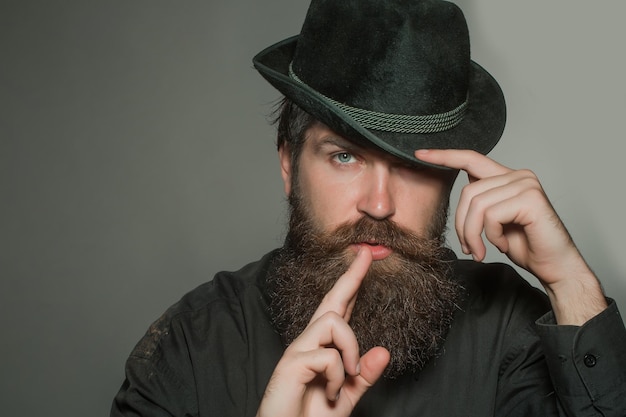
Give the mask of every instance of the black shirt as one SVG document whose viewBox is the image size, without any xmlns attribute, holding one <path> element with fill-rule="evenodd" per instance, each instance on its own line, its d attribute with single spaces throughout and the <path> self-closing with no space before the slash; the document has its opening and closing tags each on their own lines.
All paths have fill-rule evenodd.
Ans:
<svg viewBox="0 0 626 417">
<path fill-rule="evenodd" d="M 467 295 L 442 348 L 441 355 L 432 360 L 421 372 L 392 380 L 381 380 L 361 399 L 352 416 L 435 416 L 439 417 L 468 416 L 626 416 L 626 330 L 614 302 L 610 301 L 609 308 L 582 326 L 556 326 L 545 295 L 530 285 L 511 268 L 503 264 L 482 264 L 469 261 L 456 261 L 456 277 L 466 289 Z M 267 311 L 267 298 L 264 291 L 267 268 L 273 252 L 259 260 L 234 273 L 220 272 L 212 280 L 187 294 L 154 323 L 132 352 L 126 364 L 126 379 L 113 404 L 111 416 L 254 416 L 268 381 L 285 348 L 272 326 Z"/>
</svg>

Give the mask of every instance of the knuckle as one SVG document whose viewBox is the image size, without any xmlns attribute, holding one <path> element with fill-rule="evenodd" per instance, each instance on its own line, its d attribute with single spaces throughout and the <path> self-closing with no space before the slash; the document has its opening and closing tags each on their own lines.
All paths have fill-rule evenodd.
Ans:
<svg viewBox="0 0 626 417">
<path fill-rule="evenodd" d="M 489 208 L 490 203 L 490 199 L 486 196 L 481 194 L 473 197 L 471 201 L 471 205 L 472 209 L 480 213 L 482 212 L 482 213 L 486 212 Z"/>
<path fill-rule="evenodd" d="M 532 170 L 525 168 L 517 171 L 521 177 L 537 180 L 537 176 Z"/>
<path fill-rule="evenodd" d="M 501 228 L 501 223 L 500 219 L 498 215 L 498 211 L 495 207 L 491 207 L 486 209 L 483 216 L 483 221 L 486 232 L 492 232 Z"/>
<path fill-rule="evenodd" d="M 472 183 L 465 185 L 461 190 L 460 194 L 460 198 L 463 200 L 472 199 L 472 197 L 475 193 L 474 194 L 474 190 L 476 187 L 476 183 Z"/>
<path fill-rule="evenodd" d="M 538 177 L 533 171 L 526 169 L 520 171 L 518 178 L 517 176 L 517 181 L 522 184 L 526 188 L 535 188 L 541 190 L 542 188 Z"/>
<path fill-rule="evenodd" d="M 334 311 L 328 311 L 326 312 L 320 316 L 318 320 L 326 326 L 332 327 L 336 327 L 339 323 L 343 321 L 343 319 L 339 314 Z"/>
<path fill-rule="evenodd" d="M 526 188 L 522 194 L 522 196 L 530 202 L 535 202 L 541 200 L 545 200 L 545 195 L 541 187 L 531 187 L 530 188 Z"/>
<path fill-rule="evenodd" d="M 326 358 L 327 363 L 331 364 L 335 366 L 341 366 L 343 367 L 342 357 L 340 353 L 337 349 L 332 347 L 328 347 L 328 348 L 323 349 L 324 354 Z"/>
</svg>

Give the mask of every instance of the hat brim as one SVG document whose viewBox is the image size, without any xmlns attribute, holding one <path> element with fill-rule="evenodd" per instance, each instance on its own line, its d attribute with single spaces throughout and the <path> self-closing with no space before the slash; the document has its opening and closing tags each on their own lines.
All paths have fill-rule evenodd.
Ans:
<svg viewBox="0 0 626 417">
<path fill-rule="evenodd" d="M 468 99 L 468 107 L 463 119 L 457 126 L 441 132 L 424 134 L 405 134 L 366 129 L 354 121 L 351 117 L 312 88 L 289 77 L 288 70 L 297 44 L 298 36 L 293 36 L 269 47 L 257 54 L 253 59 L 254 66 L 265 79 L 285 96 L 339 134 L 349 139 L 357 141 L 366 140 L 382 150 L 411 163 L 439 168 L 443 167 L 423 162 L 415 158 L 414 151 L 420 149 L 470 149 L 485 154 L 492 150 L 502 135 L 506 120 L 506 108 L 505 101 L 501 88 L 492 76 L 479 65 L 472 61 L 470 76 Z"/>
</svg>

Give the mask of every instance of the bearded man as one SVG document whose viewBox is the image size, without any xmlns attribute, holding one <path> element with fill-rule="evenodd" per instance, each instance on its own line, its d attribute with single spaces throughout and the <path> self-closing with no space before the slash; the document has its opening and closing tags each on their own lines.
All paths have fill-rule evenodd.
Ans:
<svg viewBox="0 0 626 417">
<path fill-rule="evenodd" d="M 114 401 L 112 415 L 172 416 L 460 416 L 515 415 L 622 416 L 626 410 L 626 330 L 614 302 L 604 296 L 597 278 L 583 259 L 532 172 L 511 170 L 484 156 L 502 136 L 505 119 L 504 97 L 494 78 L 470 59 L 467 26 L 459 8 L 444 1 L 365 0 L 355 1 L 313 0 L 300 35 L 273 45 L 254 57 L 255 68 L 285 96 L 278 110 L 278 151 L 283 183 L 290 207 L 289 230 L 283 247 L 233 273 L 218 273 L 212 281 L 192 291 L 151 326 L 128 359 L 125 383 Z M 454 218 L 463 253 L 472 254 L 473 260 L 460 260 L 446 247 L 445 230 L 451 188 L 460 170 L 471 180 L 462 193 Z M 546 294 L 532 287 L 509 266 L 483 264 L 486 248 L 482 235 L 516 264 L 536 275 Z"/>
<path fill-rule="evenodd" d="M 334 169 L 333 164 L 322 164 L 322 171 L 309 167 L 316 152 L 311 148 L 324 148 L 320 158 L 332 160 L 350 181 L 350 193 L 359 198 L 370 194 L 358 195 L 357 182 L 363 183 L 367 189 L 373 179 L 363 170 L 349 165 L 363 165 L 366 157 L 387 159 L 373 149 L 361 148 L 339 137 L 288 100 L 283 100 L 280 121 L 283 126 L 305 122 L 306 129 L 294 135 L 305 140 L 292 140 L 289 133 L 281 131 L 279 135 L 289 138 L 279 145 L 290 209 L 289 231 L 283 248 L 277 252 L 268 275 L 269 308 L 274 323 L 286 344 L 290 344 L 303 331 L 322 300 L 351 263 L 360 245 L 372 252 L 373 262 L 363 280 L 350 322 L 362 352 L 377 346 L 385 346 L 391 354 L 391 361 L 386 370 L 386 376 L 397 376 L 407 371 L 420 369 L 438 350 L 458 306 L 460 291 L 460 283 L 451 279 L 453 254 L 445 248 L 445 230 L 448 208 L 448 195 L 454 176 L 449 173 L 440 174 L 445 191 L 439 194 L 422 232 L 417 233 L 404 229 L 389 217 L 389 213 L 376 212 L 380 207 L 361 206 L 360 213 L 342 213 L 341 208 L 349 200 L 348 193 L 337 194 L 330 191 L 322 176 L 326 168 Z M 347 216 L 346 220 L 332 220 L 333 226 L 327 231 L 322 224 L 329 213 Z M 322 195 L 312 200 L 312 189 L 318 184 Z M 413 169 L 400 166 L 396 170 L 409 171 Z M 432 171 L 423 176 L 438 177 Z M 323 200 L 329 207 L 318 208 Z M 393 212 L 393 206 L 382 209 Z M 299 175 L 299 168 L 306 172 Z M 294 151 L 293 147 L 305 148 Z"/>
</svg>

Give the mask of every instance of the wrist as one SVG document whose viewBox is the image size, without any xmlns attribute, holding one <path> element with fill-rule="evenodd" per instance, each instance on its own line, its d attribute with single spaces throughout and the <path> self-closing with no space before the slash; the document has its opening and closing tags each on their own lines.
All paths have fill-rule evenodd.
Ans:
<svg viewBox="0 0 626 417">
<path fill-rule="evenodd" d="M 544 286 L 551 303 L 556 320 L 558 325 L 573 325 L 580 326 L 601 312 L 608 306 L 600 283 L 596 276 L 589 270 L 587 273 L 578 275 L 574 277 Z"/>
</svg>

